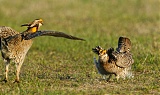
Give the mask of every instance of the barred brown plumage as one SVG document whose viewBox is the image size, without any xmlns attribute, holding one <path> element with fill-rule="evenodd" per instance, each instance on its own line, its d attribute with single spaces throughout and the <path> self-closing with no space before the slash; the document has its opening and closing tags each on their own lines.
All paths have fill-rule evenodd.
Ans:
<svg viewBox="0 0 160 95">
<path fill-rule="evenodd" d="M 0 38 L 6 38 L 10 36 L 14 36 L 15 35 L 20 33 L 16 31 L 9 27 L 5 26 L 0 26 Z"/>
<path fill-rule="evenodd" d="M 15 82 L 19 82 L 19 75 L 21 67 L 24 61 L 26 55 L 28 51 L 32 45 L 33 41 L 32 42 L 32 38 L 39 36 L 54 36 L 55 32 L 54 31 L 48 31 L 50 32 L 49 34 L 45 32 L 49 32 L 47 31 L 41 31 L 37 32 L 39 28 L 43 23 L 43 20 L 41 19 L 37 19 L 35 20 L 29 24 L 25 24 L 21 26 L 26 26 L 28 27 L 27 30 L 21 33 L 18 32 L 9 27 L 5 26 L 1 26 L 0 29 L 0 39 L 1 39 L 0 43 L 0 47 L 3 59 L 5 63 L 5 79 L 3 81 L 7 82 L 8 80 L 8 75 L 9 65 L 10 61 L 13 61 L 16 65 L 16 77 Z M 62 37 L 69 38 L 67 39 L 81 40 L 85 40 L 83 39 L 66 34 L 62 32 L 56 32 L 56 35 Z M 39 32 L 43 32 L 43 33 L 38 35 Z M 36 36 L 35 34 L 36 32 Z"/>
<path fill-rule="evenodd" d="M 118 66 L 125 68 L 127 72 L 129 77 L 133 77 L 132 74 L 131 70 L 131 66 L 134 62 L 133 57 L 132 59 L 131 48 L 131 42 L 129 38 L 125 37 L 119 37 L 118 43 L 118 47 L 116 52 L 112 53 L 114 57 L 118 60 L 116 63 Z"/>
<path fill-rule="evenodd" d="M 124 78 L 128 77 L 132 77 L 131 66 L 134 62 L 133 57 L 132 59 L 132 55 L 130 51 L 131 45 L 131 43 L 129 39 L 124 37 L 121 37 L 118 39 L 122 41 L 118 41 L 118 46 L 117 51 L 113 51 L 115 50 L 112 48 L 110 48 L 107 50 L 104 49 L 99 46 L 96 46 L 98 47 L 92 49 L 93 51 L 94 52 L 99 55 L 99 58 L 97 62 L 96 58 L 94 58 L 94 62 L 99 73 L 104 76 L 105 75 L 109 75 L 109 78 L 106 80 L 110 81 L 109 80 L 112 74 L 116 75 L 117 81 L 120 78 L 126 79 Z"/>
<path fill-rule="evenodd" d="M 131 46 L 131 42 L 129 38 L 123 37 L 119 37 L 118 44 L 118 46 L 117 51 L 120 52 L 130 52 Z"/>
</svg>

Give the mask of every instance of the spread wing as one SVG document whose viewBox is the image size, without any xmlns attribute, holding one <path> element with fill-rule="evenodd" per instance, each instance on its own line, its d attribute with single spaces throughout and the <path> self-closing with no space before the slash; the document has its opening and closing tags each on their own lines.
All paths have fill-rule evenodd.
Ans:
<svg viewBox="0 0 160 95">
<path fill-rule="evenodd" d="M 116 64 L 117 66 L 125 68 L 128 67 L 134 63 L 134 61 L 132 57 L 132 54 L 129 52 L 125 52 L 127 53 L 113 53 L 114 57 L 115 55 L 116 60 Z"/>
<path fill-rule="evenodd" d="M 48 36 L 61 37 L 74 40 L 79 40 L 86 41 L 84 39 L 80 38 L 70 35 L 66 34 L 62 32 L 54 31 L 37 31 L 37 32 L 29 34 L 24 37 L 25 40 L 27 40 L 40 36 Z"/>
<path fill-rule="evenodd" d="M 10 36 L 14 36 L 15 35 L 20 33 L 16 31 L 10 27 L 4 26 L 0 26 L 0 38 L 6 38 Z"/>
</svg>

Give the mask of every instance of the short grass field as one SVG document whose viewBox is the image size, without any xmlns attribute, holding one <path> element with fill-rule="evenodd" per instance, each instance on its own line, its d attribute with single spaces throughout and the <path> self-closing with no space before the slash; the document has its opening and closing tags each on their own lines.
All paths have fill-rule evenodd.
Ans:
<svg viewBox="0 0 160 95">
<path fill-rule="evenodd" d="M 67 33 L 84 39 L 87 41 L 78 41 L 61 38 L 51 37 L 39 37 L 34 39 L 34 43 L 28 53 L 21 69 L 20 79 L 20 83 L 13 83 L 15 76 L 15 63 L 10 63 L 9 82 L 6 83 L 0 82 L 0 95 L 71 95 L 79 95 L 83 94 L 88 95 L 111 95 L 118 94 L 123 95 L 127 94 L 136 95 L 152 94 L 156 95 L 160 94 L 160 0 L 14 0 L 0 0 L 0 26 L 9 26 L 20 32 L 24 31 L 26 28 L 19 25 L 30 22 L 37 18 L 41 18 L 44 20 L 44 24 L 40 30 L 55 30 Z M 132 69 L 134 74 L 134 78 L 125 80 L 121 79 L 116 81 L 114 75 L 109 82 L 105 81 L 97 71 L 93 62 L 94 57 L 98 58 L 98 56 L 92 52 L 92 48 L 99 45 L 107 49 L 111 47 L 116 48 L 119 36 L 124 36 L 130 38 L 132 45 L 132 52 L 134 59 L 134 63 Z M 0 66 L 0 80 L 3 80 L 5 68 L 2 57 L 0 58 L 1 65 Z"/>
</svg>

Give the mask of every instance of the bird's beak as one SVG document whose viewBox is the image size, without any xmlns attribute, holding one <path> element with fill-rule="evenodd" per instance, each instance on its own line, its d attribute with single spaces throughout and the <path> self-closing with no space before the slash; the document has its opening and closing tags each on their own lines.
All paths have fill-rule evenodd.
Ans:
<svg viewBox="0 0 160 95">
<path fill-rule="evenodd" d="M 44 23 L 39 23 L 39 26 L 42 26 L 43 24 Z"/>
</svg>

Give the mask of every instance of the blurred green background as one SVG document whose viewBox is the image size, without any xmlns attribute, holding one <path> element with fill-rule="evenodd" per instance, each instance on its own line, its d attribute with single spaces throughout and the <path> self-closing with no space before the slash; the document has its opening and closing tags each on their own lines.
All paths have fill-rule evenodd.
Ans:
<svg viewBox="0 0 160 95">
<path fill-rule="evenodd" d="M 62 38 L 48 37 L 42 37 L 36 38 L 33 45 L 27 55 L 24 63 L 22 67 L 20 78 L 21 78 L 21 84 L 12 84 L 15 77 L 15 67 L 12 63 L 10 67 L 9 78 L 9 83 L 0 83 L 0 94 L 35 94 L 39 95 L 48 94 L 124 94 L 160 94 L 160 74 L 160 63 L 159 65 L 160 57 L 160 0 L 18 0 L 14 1 L 8 0 L 0 0 L 0 26 L 8 26 L 20 32 L 24 31 L 26 28 L 19 25 L 30 22 L 37 18 L 42 18 L 44 21 L 44 26 L 42 26 L 40 30 L 56 30 L 82 38 L 86 39 L 86 41 L 75 41 Z M 116 48 L 119 36 L 124 36 L 130 38 L 132 42 L 132 52 L 135 61 L 133 65 L 134 78 L 130 79 L 115 81 L 113 77 L 109 83 L 102 79 L 101 75 L 99 75 L 93 63 L 93 57 L 99 57 L 90 50 L 97 45 L 107 48 L 111 47 Z M 4 75 L 4 65 L 2 58 L 0 60 L 1 63 L 0 68 L 0 79 L 2 79 Z"/>
</svg>

